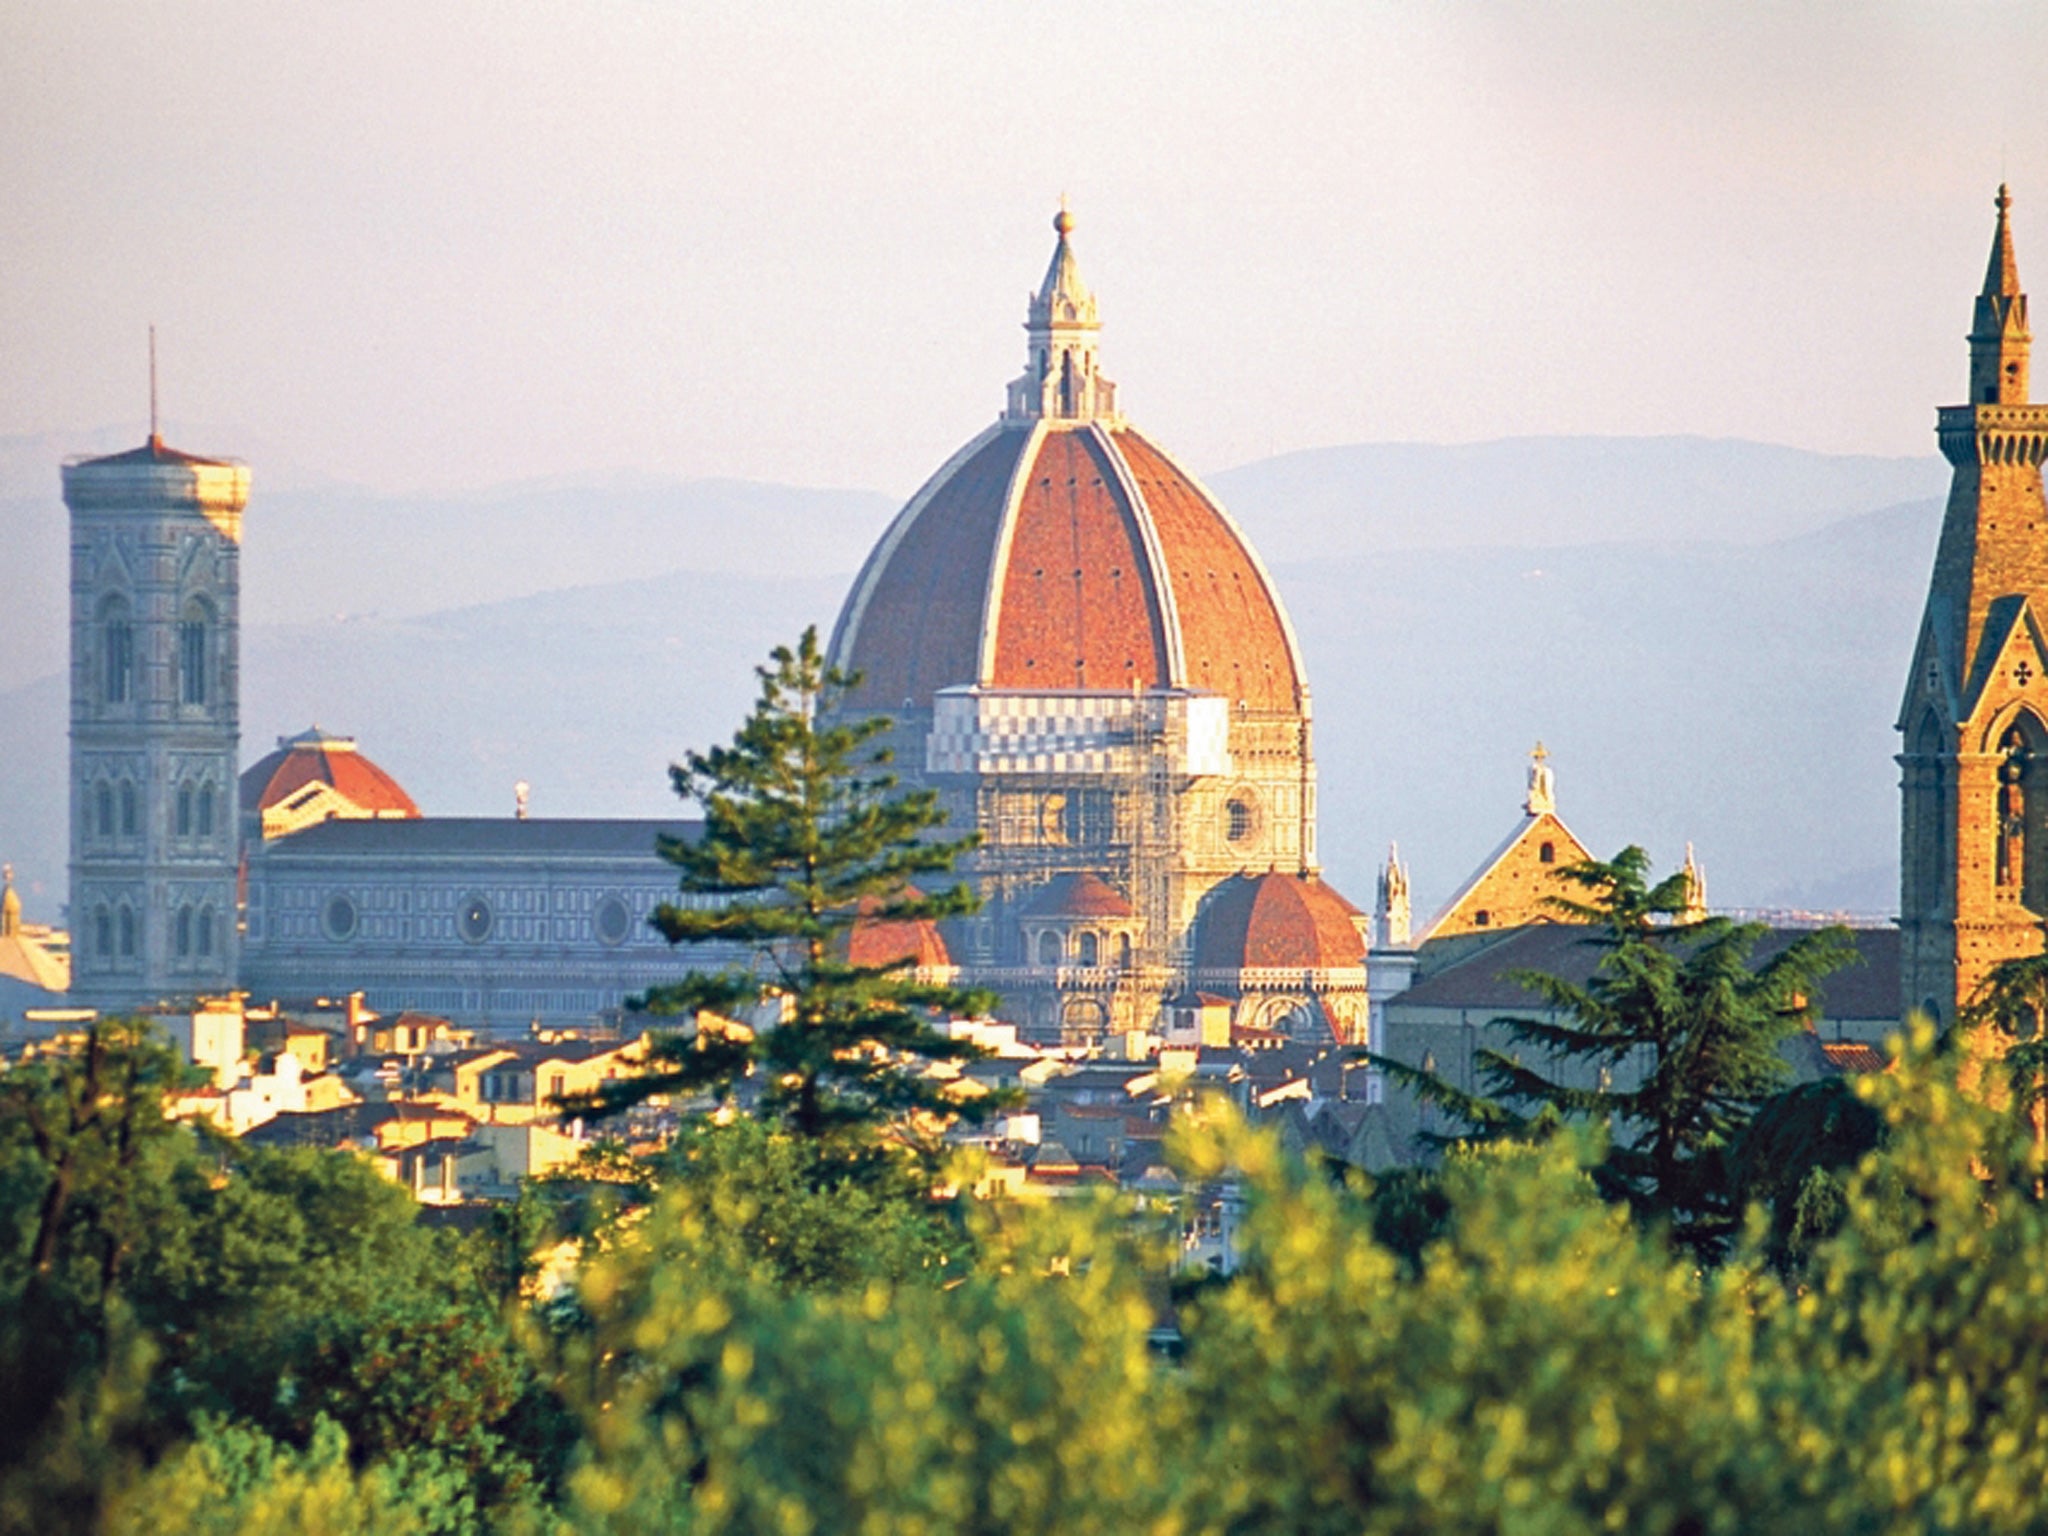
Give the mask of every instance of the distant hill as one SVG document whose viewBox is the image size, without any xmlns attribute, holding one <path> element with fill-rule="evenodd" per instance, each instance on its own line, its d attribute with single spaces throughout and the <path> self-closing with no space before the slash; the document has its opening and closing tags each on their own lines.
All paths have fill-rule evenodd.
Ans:
<svg viewBox="0 0 2048 1536">
<path fill-rule="evenodd" d="M 1211 477 L 1274 569 L 1306 648 L 1315 696 L 1323 856 L 1334 881 L 1364 904 L 1389 837 L 1401 839 L 1423 909 L 1451 891 L 1514 818 L 1526 749 L 1540 736 L 1554 751 L 1564 815 L 1597 850 L 1640 840 L 1666 865 L 1696 841 L 1717 902 L 1888 909 L 1895 897 L 1896 813 L 1892 723 L 1940 517 L 1938 464 L 1821 456 L 1752 444 L 1662 440 L 1538 440 L 1447 449 L 1386 446 L 1295 455 Z M 659 814 L 669 807 L 664 764 L 683 747 L 725 738 L 753 695 L 752 665 L 811 620 L 829 626 L 855 566 L 893 509 L 874 493 L 626 479 L 519 487 L 430 503 L 307 490 L 257 498 L 245 551 L 244 758 L 310 723 L 353 734 L 434 813 L 498 813 L 525 777 L 538 814 Z M 20 866 L 34 913 L 53 914 L 64 883 L 64 532 L 54 496 L 0 500 L 0 547 L 11 555 L 0 611 L 0 855 Z"/>
<path fill-rule="evenodd" d="M 1395 550 L 1477 547 L 1545 548 L 1610 542 L 1767 542 L 1810 532 L 1847 516 L 1946 493 L 1948 468 L 1936 454 L 1910 458 L 1826 455 L 1778 445 L 1694 437 L 1509 439 L 1464 445 L 1366 444 L 1289 453 L 1210 476 L 1207 482 L 1254 534 L 1264 557 L 1273 563 Z"/>
<path fill-rule="evenodd" d="M 1603 854 L 1637 840 L 1668 866 L 1696 841 L 1717 902 L 1890 910 L 1895 885 L 1896 795 L 1891 726 L 1938 524 L 1938 504 L 1920 501 L 1770 545 L 1614 545 L 1538 551 L 1406 551 L 1276 568 L 1307 653 L 1315 697 L 1322 855 L 1334 881 L 1363 904 L 1388 839 L 1400 839 L 1424 910 L 1448 894 L 1517 816 L 1526 750 L 1540 736 L 1553 750 L 1564 817 Z M 752 665 L 808 622 L 829 623 L 845 589 L 842 577 L 776 580 L 687 573 L 547 594 L 416 618 L 323 620 L 253 629 L 246 641 L 244 757 L 311 723 L 354 734 L 434 814 L 506 812 L 516 778 L 531 781 L 536 814 L 659 814 L 669 807 L 664 765 L 684 747 L 725 739 L 752 697 Z M 1 852 L 62 890 L 63 693 L 55 677 L 0 697 Z"/>
</svg>

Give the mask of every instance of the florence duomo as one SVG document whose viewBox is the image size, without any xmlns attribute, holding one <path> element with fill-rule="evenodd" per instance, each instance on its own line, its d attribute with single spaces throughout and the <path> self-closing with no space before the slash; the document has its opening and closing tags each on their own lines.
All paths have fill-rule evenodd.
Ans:
<svg viewBox="0 0 2048 1536">
<path fill-rule="evenodd" d="M 0 10 L 0 1536 L 418 1536 L 1639 1533 L 2039 1536 L 2048 1518 L 2048 410 L 2033 400 L 2030 295 L 2048 203 L 2048 6 L 1702 6 L 938 4 L 78 1 Z"/>
</svg>

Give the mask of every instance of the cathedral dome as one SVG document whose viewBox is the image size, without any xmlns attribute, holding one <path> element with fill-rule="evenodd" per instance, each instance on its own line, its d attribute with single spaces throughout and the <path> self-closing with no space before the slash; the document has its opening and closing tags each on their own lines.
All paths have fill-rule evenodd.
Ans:
<svg viewBox="0 0 2048 1536">
<path fill-rule="evenodd" d="M 1195 947 L 1196 966 L 1203 970 L 1360 968 L 1364 963 L 1365 942 L 1360 926 L 1365 914 L 1315 875 L 1272 873 L 1236 876 L 1220 884 L 1209 897 L 1200 916 Z"/>
<path fill-rule="evenodd" d="M 245 771 L 239 780 L 243 814 L 262 816 L 266 838 L 318 821 L 339 818 L 418 818 L 421 814 L 412 799 L 388 773 L 358 751 L 354 739 L 327 735 L 318 728 L 278 740 L 278 749 Z"/>
<path fill-rule="evenodd" d="M 1304 715 L 1308 691 L 1298 646 L 1276 590 L 1253 549 L 1217 499 L 1116 411 L 1115 388 L 1098 370 L 1096 300 L 1081 282 L 1067 237 L 1072 221 L 1062 210 L 1053 262 L 1030 305 L 1028 369 L 1011 385 L 1006 413 L 947 462 L 902 510 L 867 560 L 837 620 L 833 660 L 863 674 L 851 706 L 876 710 L 929 709 L 936 691 L 956 686 L 1058 693 L 1183 689 L 1222 694 L 1241 712 Z"/>
</svg>

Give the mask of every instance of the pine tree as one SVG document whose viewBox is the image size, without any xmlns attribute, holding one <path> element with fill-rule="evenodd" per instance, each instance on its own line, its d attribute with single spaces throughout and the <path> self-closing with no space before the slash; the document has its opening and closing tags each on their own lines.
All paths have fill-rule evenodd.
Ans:
<svg viewBox="0 0 2048 1536">
<path fill-rule="evenodd" d="M 927 836 L 945 820 L 935 792 L 902 790 L 877 739 L 890 727 L 884 718 L 834 719 L 833 708 L 858 678 L 827 663 L 812 627 L 793 649 L 779 646 L 762 668 L 759 700 L 730 745 L 690 754 L 670 771 L 675 792 L 703 809 L 701 835 L 661 838 L 658 851 L 681 872 L 681 901 L 660 906 L 651 921 L 672 944 L 743 945 L 752 952 L 752 966 L 697 973 L 649 992 L 639 1004 L 656 1013 L 692 1016 L 690 1027 L 650 1037 L 646 1070 L 566 1107 L 568 1112 L 611 1113 L 660 1094 L 707 1095 L 729 1101 L 746 1079 L 757 1084 L 756 1114 L 832 1156 L 866 1157 L 881 1137 L 983 1116 L 1005 1098 L 961 1098 L 923 1071 L 930 1062 L 974 1060 L 980 1049 L 933 1028 L 934 1014 L 984 1014 L 995 1004 L 991 994 L 915 980 L 912 960 L 855 964 L 849 943 L 856 923 L 908 923 L 970 914 L 979 900 L 963 882 L 926 894 L 915 881 L 947 872 L 976 839 L 936 840 Z M 781 1022 L 756 1029 L 744 1019 L 779 1012 Z"/>
<path fill-rule="evenodd" d="M 1472 1095 L 1402 1062 L 1379 1062 L 1424 1100 L 1461 1117 L 1471 1129 L 1463 1139 L 1526 1139 L 1573 1120 L 1606 1126 L 1611 1140 L 1593 1176 L 1605 1195 L 1628 1204 L 1641 1219 L 1669 1221 L 1674 1239 L 1710 1258 L 1738 1226 L 1741 1215 L 1727 1160 L 1735 1139 L 1788 1075 L 1780 1044 L 1810 1020 L 1812 992 L 1821 978 L 1856 956 L 1846 929 L 1833 927 L 1806 933 L 1753 969 L 1750 961 L 1768 926 L 1716 916 L 1684 922 L 1688 893 L 1683 872 L 1650 886 L 1648 855 L 1632 846 L 1607 861 L 1588 861 L 1560 871 L 1588 895 L 1551 902 L 1561 919 L 1592 926 L 1590 941 L 1606 951 L 1585 984 L 1542 972 L 1512 971 L 1509 978 L 1547 1003 L 1555 1019 L 1494 1019 L 1515 1048 L 1476 1050 L 1473 1064 L 1485 1092 Z"/>
</svg>

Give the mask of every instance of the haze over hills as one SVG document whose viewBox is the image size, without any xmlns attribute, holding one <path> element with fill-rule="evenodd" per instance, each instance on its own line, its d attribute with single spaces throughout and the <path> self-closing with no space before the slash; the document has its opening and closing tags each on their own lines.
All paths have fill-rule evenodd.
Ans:
<svg viewBox="0 0 2048 1536">
<path fill-rule="evenodd" d="M 1448 894 L 1515 819 L 1526 750 L 1540 736 L 1555 753 L 1563 814 L 1601 852 L 1639 840 L 1665 865 L 1697 843 L 1715 902 L 1888 909 L 1895 897 L 1896 797 L 1891 724 L 1929 568 L 1945 471 L 1938 461 L 1843 458 L 1705 439 L 1536 439 L 1448 448 L 1383 444 L 1286 456 L 1210 477 L 1274 570 L 1305 646 L 1315 698 L 1323 857 L 1333 881 L 1363 905 L 1390 837 L 1412 864 L 1419 912 Z M 311 723 L 354 735 L 434 814 L 507 812 L 515 779 L 531 781 L 537 815 L 662 815 L 672 808 L 663 768 L 678 750 L 726 738 L 753 696 L 753 665 L 808 621 L 829 626 L 852 570 L 894 510 L 880 494 L 628 477 L 511 487 L 428 502 L 316 488 L 263 494 L 260 464 L 245 549 L 244 759 Z M 0 629 L 0 854 L 19 865 L 34 913 L 54 916 L 64 882 L 64 519 L 54 491 L 0 500 L 0 546 L 12 553 Z"/>
</svg>

